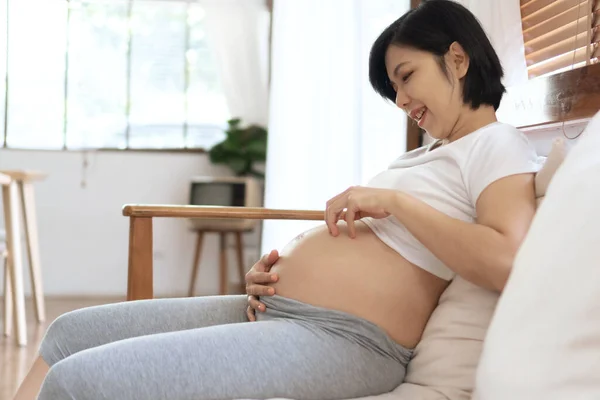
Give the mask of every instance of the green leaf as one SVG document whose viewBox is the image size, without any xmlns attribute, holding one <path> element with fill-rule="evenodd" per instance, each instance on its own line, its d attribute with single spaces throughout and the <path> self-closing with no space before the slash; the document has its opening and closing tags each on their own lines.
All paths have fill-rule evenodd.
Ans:
<svg viewBox="0 0 600 400">
<path fill-rule="evenodd" d="M 237 174 L 241 174 L 245 169 L 246 165 L 246 161 L 242 158 L 230 158 L 227 163 L 232 170 Z"/>
<path fill-rule="evenodd" d="M 226 136 L 224 140 L 209 150 L 210 161 L 214 163 L 226 164 L 233 170 L 236 175 L 242 175 L 253 174 L 257 176 L 262 176 L 262 174 L 254 172 L 252 166 L 254 162 L 266 162 L 267 134 L 267 129 L 258 125 L 252 125 L 242 128 L 240 118 L 235 118 L 228 121 L 228 128 L 225 132 Z"/>
</svg>

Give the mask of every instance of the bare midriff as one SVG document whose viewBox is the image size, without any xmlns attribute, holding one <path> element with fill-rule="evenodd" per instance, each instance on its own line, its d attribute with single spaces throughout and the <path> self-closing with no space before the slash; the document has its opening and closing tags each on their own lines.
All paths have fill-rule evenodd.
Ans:
<svg viewBox="0 0 600 400">
<path fill-rule="evenodd" d="M 414 348 L 420 339 L 426 324 L 448 282 L 414 265 L 379 239 L 365 223 L 356 221 L 357 234 L 354 239 L 349 238 L 345 222 L 339 222 L 340 233 L 337 237 L 331 236 L 325 224 L 303 233 L 290 242 L 280 253 L 280 257 L 271 270 L 279 275 L 279 281 L 273 284 L 276 294 L 312 305 L 345 312 L 367 320 L 377 325 L 398 343 L 408 348 Z"/>
</svg>

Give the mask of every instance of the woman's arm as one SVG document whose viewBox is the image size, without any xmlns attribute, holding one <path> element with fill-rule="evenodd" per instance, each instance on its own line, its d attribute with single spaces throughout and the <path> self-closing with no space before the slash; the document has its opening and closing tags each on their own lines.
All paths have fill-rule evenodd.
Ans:
<svg viewBox="0 0 600 400">
<path fill-rule="evenodd" d="M 401 192 L 397 192 L 387 210 L 393 215 L 422 243 L 437 257 L 456 273 L 477 285 L 501 292 L 507 280 L 516 254 L 529 228 L 535 212 L 534 174 L 529 173 L 505 177 L 489 185 L 481 194 L 476 205 L 477 223 L 469 223 L 452 218 L 421 201 Z"/>
</svg>

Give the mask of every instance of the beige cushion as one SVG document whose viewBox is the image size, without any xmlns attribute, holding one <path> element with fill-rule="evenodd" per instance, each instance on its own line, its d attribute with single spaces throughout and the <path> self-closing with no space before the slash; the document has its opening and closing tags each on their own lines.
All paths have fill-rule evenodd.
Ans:
<svg viewBox="0 0 600 400">
<path fill-rule="evenodd" d="M 469 400 L 474 383 L 474 375 L 482 348 L 484 337 L 495 308 L 498 297 L 497 293 L 478 287 L 457 276 L 442 295 L 438 306 L 434 311 L 427 325 L 422 338 L 415 350 L 415 354 L 409 365 L 405 382 L 400 386 L 397 399 L 406 400 L 447 398 L 454 400 Z M 411 384 L 422 388 L 418 396 Z"/>
</svg>

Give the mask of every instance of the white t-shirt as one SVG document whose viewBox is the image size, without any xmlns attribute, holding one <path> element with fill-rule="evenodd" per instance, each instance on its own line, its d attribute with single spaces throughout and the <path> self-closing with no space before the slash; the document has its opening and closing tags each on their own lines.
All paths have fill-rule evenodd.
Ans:
<svg viewBox="0 0 600 400">
<path fill-rule="evenodd" d="M 432 149 L 437 142 L 406 153 L 393 162 L 388 169 L 377 175 L 368 182 L 368 187 L 395 189 L 413 196 L 449 216 L 467 222 L 476 222 L 476 201 L 487 186 L 501 178 L 516 174 L 537 172 L 541 167 L 535 150 L 523 133 L 514 127 L 500 122 L 494 122 L 451 143 Z M 363 220 L 381 240 L 413 264 L 445 280 L 451 280 L 456 274 L 422 244 L 393 216 L 381 219 L 364 218 Z"/>
</svg>

